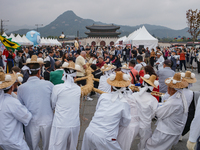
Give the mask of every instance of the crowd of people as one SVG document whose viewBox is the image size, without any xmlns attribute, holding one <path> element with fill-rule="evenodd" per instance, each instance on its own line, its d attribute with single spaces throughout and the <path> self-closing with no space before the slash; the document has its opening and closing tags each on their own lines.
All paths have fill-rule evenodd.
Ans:
<svg viewBox="0 0 200 150">
<path fill-rule="evenodd" d="M 156 49 L 139 49 L 126 45 L 124 49 L 120 46 L 100 47 L 87 46 L 78 48 L 74 47 L 25 47 L 20 50 L 13 51 L 5 48 L 0 54 L 0 118 L 3 122 L 0 125 L 0 147 L 6 150 L 36 150 L 40 149 L 38 144 L 41 138 L 43 150 L 75 150 L 78 142 L 78 137 L 80 130 L 80 120 L 79 113 L 81 97 L 81 87 L 87 84 L 86 79 L 82 79 L 86 76 L 86 70 L 90 67 L 94 78 L 99 80 L 93 82 L 93 87 L 104 93 L 100 95 L 91 90 L 84 100 L 92 101 L 91 95 L 97 95 L 99 97 L 94 115 L 84 134 L 81 150 L 129 150 L 137 135 L 141 138 L 138 146 L 138 150 L 169 150 L 186 134 L 190 131 L 190 135 L 187 144 L 188 150 L 194 150 L 197 144 L 197 150 L 200 149 L 200 130 L 199 126 L 200 106 L 199 98 L 200 92 L 193 92 L 189 89 L 196 81 L 195 74 L 187 69 L 199 69 L 199 64 L 200 60 L 199 49 L 192 48 L 186 50 L 186 47 L 172 49 L 156 47 Z M 157 126 L 153 134 L 151 127 L 152 119 L 157 120 Z M 131 89 L 132 86 L 138 87 L 139 91 Z M 76 82 L 73 80 L 81 78 Z M 183 65 L 185 69 L 183 73 Z M 181 73 L 177 73 L 180 69 Z"/>
</svg>

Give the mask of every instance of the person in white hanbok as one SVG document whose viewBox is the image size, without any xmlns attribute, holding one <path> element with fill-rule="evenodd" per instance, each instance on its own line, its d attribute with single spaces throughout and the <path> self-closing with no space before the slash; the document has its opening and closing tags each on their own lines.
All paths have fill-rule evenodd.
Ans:
<svg viewBox="0 0 200 150">
<path fill-rule="evenodd" d="M 175 77 L 167 78 L 165 81 L 168 87 L 168 94 L 171 96 L 160 106 L 159 106 L 155 113 L 158 119 L 157 126 L 154 132 L 151 137 L 147 141 L 146 145 L 145 150 L 167 150 L 171 149 L 173 145 L 177 144 L 177 143 L 185 125 L 184 118 L 185 114 L 188 112 L 188 108 L 186 99 L 182 89 L 188 86 L 187 82 L 181 78 L 181 73 L 177 73 L 173 76 Z"/>
<path fill-rule="evenodd" d="M 119 131 L 119 127 L 122 126 L 127 127 L 130 122 L 131 118 L 129 105 L 123 95 L 122 92 L 124 92 L 126 87 L 130 84 L 130 81 L 128 76 L 120 71 L 115 73 L 117 74 L 115 75 L 111 75 L 107 80 L 107 81 L 112 87 L 113 92 L 102 94 L 99 99 L 97 104 L 95 113 L 89 125 L 84 134 L 82 145 L 82 150 L 122 150 L 117 141 L 118 131 Z"/>
<path fill-rule="evenodd" d="M 182 78 L 188 82 L 188 87 L 184 88 L 183 91 L 184 94 L 186 98 L 187 102 L 188 109 L 188 113 L 185 116 L 185 127 L 183 131 L 182 136 L 183 136 L 188 133 L 189 129 L 190 131 L 190 127 L 193 117 L 194 117 L 195 109 L 195 102 L 193 100 L 194 95 L 192 90 L 189 89 L 193 86 L 191 85 L 197 81 L 195 77 L 195 74 L 190 72 L 191 71 L 186 71 L 185 73 L 181 73 Z"/>
<path fill-rule="evenodd" d="M 73 62 L 68 63 L 64 62 L 62 66 L 64 70 L 62 81 L 63 79 L 65 83 L 54 86 L 51 99 L 52 99 L 52 106 L 53 110 L 55 109 L 54 119 L 53 120 L 50 138 L 49 149 L 50 150 L 76 150 L 76 147 L 78 142 L 78 138 L 80 127 L 79 111 L 80 103 L 81 89 L 78 85 L 74 83 L 74 79 L 76 76 L 76 71 L 79 71 L 80 67 Z"/>
<path fill-rule="evenodd" d="M 133 99 L 136 101 L 138 111 L 139 121 L 139 127 L 138 134 L 140 138 L 140 142 L 138 145 L 138 150 L 142 150 L 145 148 L 146 142 L 151 136 L 152 132 L 151 127 L 152 118 L 156 117 L 155 116 L 155 112 L 158 106 L 158 102 L 156 98 L 150 94 L 152 93 L 154 86 L 156 89 L 159 84 L 158 81 L 154 80 L 156 79 L 156 76 L 154 75 L 145 74 L 142 78 L 144 82 L 144 87 L 140 89 L 140 91 L 132 94 Z"/>
<path fill-rule="evenodd" d="M 100 77 L 98 89 L 104 92 L 110 93 L 111 91 L 111 84 L 110 86 L 107 82 L 107 80 L 113 72 L 114 67 L 113 66 L 109 64 L 110 65 L 105 64 L 101 69 L 101 71 L 105 74 Z"/>
<path fill-rule="evenodd" d="M 126 91 L 124 91 L 124 96 L 130 106 L 131 117 L 131 121 L 129 125 L 126 127 L 121 126 L 119 129 L 119 133 L 117 139 L 117 140 L 119 144 L 122 149 L 123 150 L 130 150 L 131 146 L 131 144 L 134 139 L 137 135 L 139 130 L 139 120 L 137 107 L 136 102 L 137 101 L 133 98 L 132 93 L 133 93 L 128 86 L 127 88 L 126 86 Z M 130 69 L 125 63 L 121 68 L 121 71 L 125 73 L 129 76 L 130 76 Z M 128 77 L 130 78 L 132 77 Z"/>
<path fill-rule="evenodd" d="M 196 150 L 199 150 L 200 148 L 200 127 L 199 129 L 200 121 L 200 97 L 199 98 L 197 103 L 195 115 L 190 127 L 190 131 L 189 138 L 187 142 L 187 146 L 188 150 L 195 150 L 195 146 L 197 145 Z"/>
<path fill-rule="evenodd" d="M 27 60 L 26 64 L 28 68 L 29 77 L 26 83 L 23 84 L 19 86 L 18 91 L 18 98 L 21 102 L 22 104 L 26 106 L 28 110 L 32 113 L 33 117 L 30 122 L 28 126 L 25 127 L 25 138 L 31 150 L 40 150 L 39 145 L 40 137 L 42 138 L 43 148 L 45 150 L 47 150 L 49 145 L 49 140 L 51 128 L 51 126 L 53 118 L 53 111 L 51 105 L 51 98 L 52 90 L 54 85 L 50 82 L 45 80 L 40 80 L 40 65 L 43 62 L 39 62 L 37 56 L 32 54 L 32 58 Z"/>
<path fill-rule="evenodd" d="M 161 52 L 158 52 L 157 55 L 157 60 L 155 64 L 159 67 L 157 68 L 158 70 L 163 68 L 164 60 L 163 56 Z"/>
<path fill-rule="evenodd" d="M 27 144 L 23 138 L 24 134 L 23 133 L 23 128 L 22 123 L 26 126 L 28 125 L 32 117 L 32 115 L 25 106 L 21 104 L 19 100 L 11 96 L 11 94 L 14 88 L 14 84 L 17 78 L 18 77 L 14 74 L 6 74 L 3 72 L 3 68 L 1 68 L 0 71 L 0 121 L 1 119 L 0 128 L 0 147 L 1 147 L 5 150 L 29 150 L 29 148 Z"/>
</svg>

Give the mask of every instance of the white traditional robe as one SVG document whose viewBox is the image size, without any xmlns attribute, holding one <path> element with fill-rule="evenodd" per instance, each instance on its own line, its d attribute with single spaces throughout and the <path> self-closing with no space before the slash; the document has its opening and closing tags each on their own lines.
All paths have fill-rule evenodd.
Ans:
<svg viewBox="0 0 200 150">
<path fill-rule="evenodd" d="M 112 101 L 112 99 L 115 95 L 115 91 L 110 93 L 105 93 L 101 95 L 99 99 L 97 104 L 95 113 L 88 127 L 85 132 L 82 144 L 82 150 L 97 150 L 95 149 L 104 150 L 121 150 L 120 146 L 116 140 L 117 136 L 118 136 L 119 126 L 128 126 L 131 120 L 130 109 L 129 105 L 124 98 L 120 100 L 118 97 L 115 101 Z"/>
<path fill-rule="evenodd" d="M 156 113 L 157 119 L 158 117 L 157 127 L 154 132 L 151 138 L 148 139 L 147 142 L 145 150 L 170 150 L 173 145 L 177 144 L 178 141 L 180 136 L 181 135 L 185 125 L 184 115 L 184 107 L 182 99 L 179 92 L 176 92 L 175 94 L 171 96 L 157 109 Z"/>
<path fill-rule="evenodd" d="M 21 104 L 18 99 L 13 98 L 11 95 L 5 93 L 4 95 L 4 99 L 0 99 L 0 121 L 1 119 L 0 128 L 0 147 L 1 147 L 6 150 L 29 150 L 29 148 L 24 139 L 23 138 L 23 129 L 22 122 L 26 127 L 28 124 L 32 117 L 32 114 L 28 111 L 26 107 Z"/>
<path fill-rule="evenodd" d="M 64 149 L 71 150 L 75 150 L 77 145 L 80 126 L 79 112 L 80 102 L 81 90 L 79 86 L 74 83 L 72 83 L 69 87 L 66 81 L 65 82 L 65 83 L 57 85 L 54 86 L 52 94 L 52 108 L 55 109 L 54 119 L 53 120 L 50 138 L 49 149 L 50 150 L 66 150 Z"/>
<path fill-rule="evenodd" d="M 107 82 L 107 79 L 110 77 L 107 75 L 103 75 L 100 77 L 98 89 L 104 92 L 109 93 L 111 92 L 111 84 L 110 86 Z"/>
<path fill-rule="evenodd" d="M 36 76 L 32 76 L 31 78 L 30 76 L 26 83 L 23 84 L 18 87 L 18 98 L 21 102 L 21 103 L 25 105 L 30 112 L 32 113 L 33 117 L 29 124 L 25 129 L 25 136 L 27 143 L 31 149 L 40 149 L 38 145 L 38 144 L 40 140 L 40 134 L 43 142 L 43 149 L 48 149 L 50 133 L 53 116 L 53 112 L 51 106 L 51 96 L 52 90 L 54 85 L 50 82 L 45 80 L 41 80 L 37 77 Z"/>
<path fill-rule="evenodd" d="M 123 126 L 119 128 L 119 133 L 117 139 L 118 142 L 122 150 L 130 150 L 132 142 L 138 134 L 139 128 L 139 119 L 137 106 L 135 98 L 132 95 L 132 91 L 126 91 L 125 93 L 125 97 L 127 101 L 130 106 L 131 117 L 131 121 L 127 127 L 123 127 Z"/>
<path fill-rule="evenodd" d="M 160 58 L 157 59 L 156 63 L 160 63 L 158 65 L 158 70 L 162 69 L 163 68 L 164 60 L 163 56 L 161 54 Z"/>
<path fill-rule="evenodd" d="M 139 122 L 139 134 L 138 134 L 140 138 L 140 142 L 138 145 L 138 149 L 140 150 L 144 149 L 147 139 L 150 138 L 151 134 L 152 134 L 151 127 L 152 118 L 155 117 L 155 111 L 156 111 L 158 106 L 158 102 L 156 98 L 151 95 L 151 93 L 147 92 L 146 92 L 149 87 L 152 91 L 153 89 L 153 87 L 151 86 L 147 86 L 140 89 L 140 92 L 133 93 L 132 96 L 136 101 L 138 110 Z"/>
<path fill-rule="evenodd" d="M 199 128 L 200 122 L 200 118 L 199 120 L 200 116 L 200 98 L 199 96 L 198 102 L 196 108 L 195 116 L 191 124 L 190 129 L 189 141 L 194 142 L 196 142 L 198 137 L 200 136 L 200 126 Z"/>
</svg>

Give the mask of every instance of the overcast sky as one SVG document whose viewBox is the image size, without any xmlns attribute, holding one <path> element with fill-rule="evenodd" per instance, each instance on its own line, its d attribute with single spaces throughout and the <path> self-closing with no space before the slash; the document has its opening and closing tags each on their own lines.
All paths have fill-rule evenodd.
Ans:
<svg viewBox="0 0 200 150">
<path fill-rule="evenodd" d="M 182 29 L 187 27 L 186 20 L 186 11 L 189 9 L 193 9 L 199 8 L 200 4 L 200 0 L 136 0 L 73 0 L 32 0 L 34 1 L 26 0 L 0 0 L 0 19 L 6 19 L 10 21 L 6 25 L 25 25 L 33 26 L 36 24 L 42 24 L 47 25 L 59 16 L 59 15 L 68 10 L 72 10 L 78 16 L 85 19 L 92 19 L 95 21 L 100 21 L 106 23 L 113 23 L 121 25 L 128 25 L 133 26 L 148 23 L 146 24 L 160 25 L 168 27 L 174 29 Z"/>
</svg>

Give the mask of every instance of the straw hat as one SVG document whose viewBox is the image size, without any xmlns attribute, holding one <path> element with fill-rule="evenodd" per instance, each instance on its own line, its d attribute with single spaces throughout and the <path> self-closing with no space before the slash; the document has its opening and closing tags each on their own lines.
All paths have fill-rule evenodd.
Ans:
<svg viewBox="0 0 200 150">
<path fill-rule="evenodd" d="M 195 77 L 195 74 L 193 73 L 190 72 L 192 71 L 186 71 L 185 73 L 181 73 L 181 75 L 183 78 L 185 80 L 189 83 L 195 83 L 197 81 Z"/>
<path fill-rule="evenodd" d="M 103 65 L 105 66 L 101 67 L 101 71 L 103 72 L 108 71 L 112 69 L 114 69 L 113 65 L 107 64 L 109 65 L 105 64 Z"/>
<path fill-rule="evenodd" d="M 0 89 L 3 89 L 13 85 L 15 82 L 17 78 L 16 74 L 15 73 L 11 74 L 5 74 L 2 67 L 0 69 Z"/>
<path fill-rule="evenodd" d="M 159 84 L 157 80 L 156 82 L 156 76 L 155 75 L 151 75 L 151 77 L 149 74 L 145 74 L 144 77 L 141 77 L 143 81 L 144 81 L 154 87 L 157 88 L 158 84 Z"/>
<path fill-rule="evenodd" d="M 65 69 L 64 68 L 72 69 L 77 71 L 81 71 L 80 66 L 71 61 L 68 63 L 69 62 L 64 62 L 61 68 Z"/>
<path fill-rule="evenodd" d="M 18 81 L 21 85 L 23 81 L 23 74 L 22 74 L 18 72 L 16 73 L 17 77 L 17 83 Z"/>
<path fill-rule="evenodd" d="M 121 69 L 125 69 L 130 70 L 129 66 L 126 64 L 124 64 L 121 68 Z"/>
<path fill-rule="evenodd" d="M 187 81 L 183 80 L 180 73 L 175 73 L 174 77 L 168 78 L 165 80 L 165 84 L 170 87 L 173 88 L 181 89 L 187 87 L 188 87 L 188 85 Z"/>
<path fill-rule="evenodd" d="M 35 64 L 36 63 L 40 64 L 44 64 L 44 62 L 42 58 L 38 58 L 37 55 L 32 55 L 31 59 L 29 58 L 25 61 L 27 62 L 23 64 L 25 65 L 30 64 Z"/>
<path fill-rule="evenodd" d="M 107 79 L 107 83 L 111 85 L 111 86 L 120 87 L 126 87 L 130 85 L 130 80 L 128 75 L 123 73 L 124 72 L 119 71 L 117 72 L 115 73 L 117 74 L 113 74 L 110 76 L 111 77 Z"/>
</svg>

